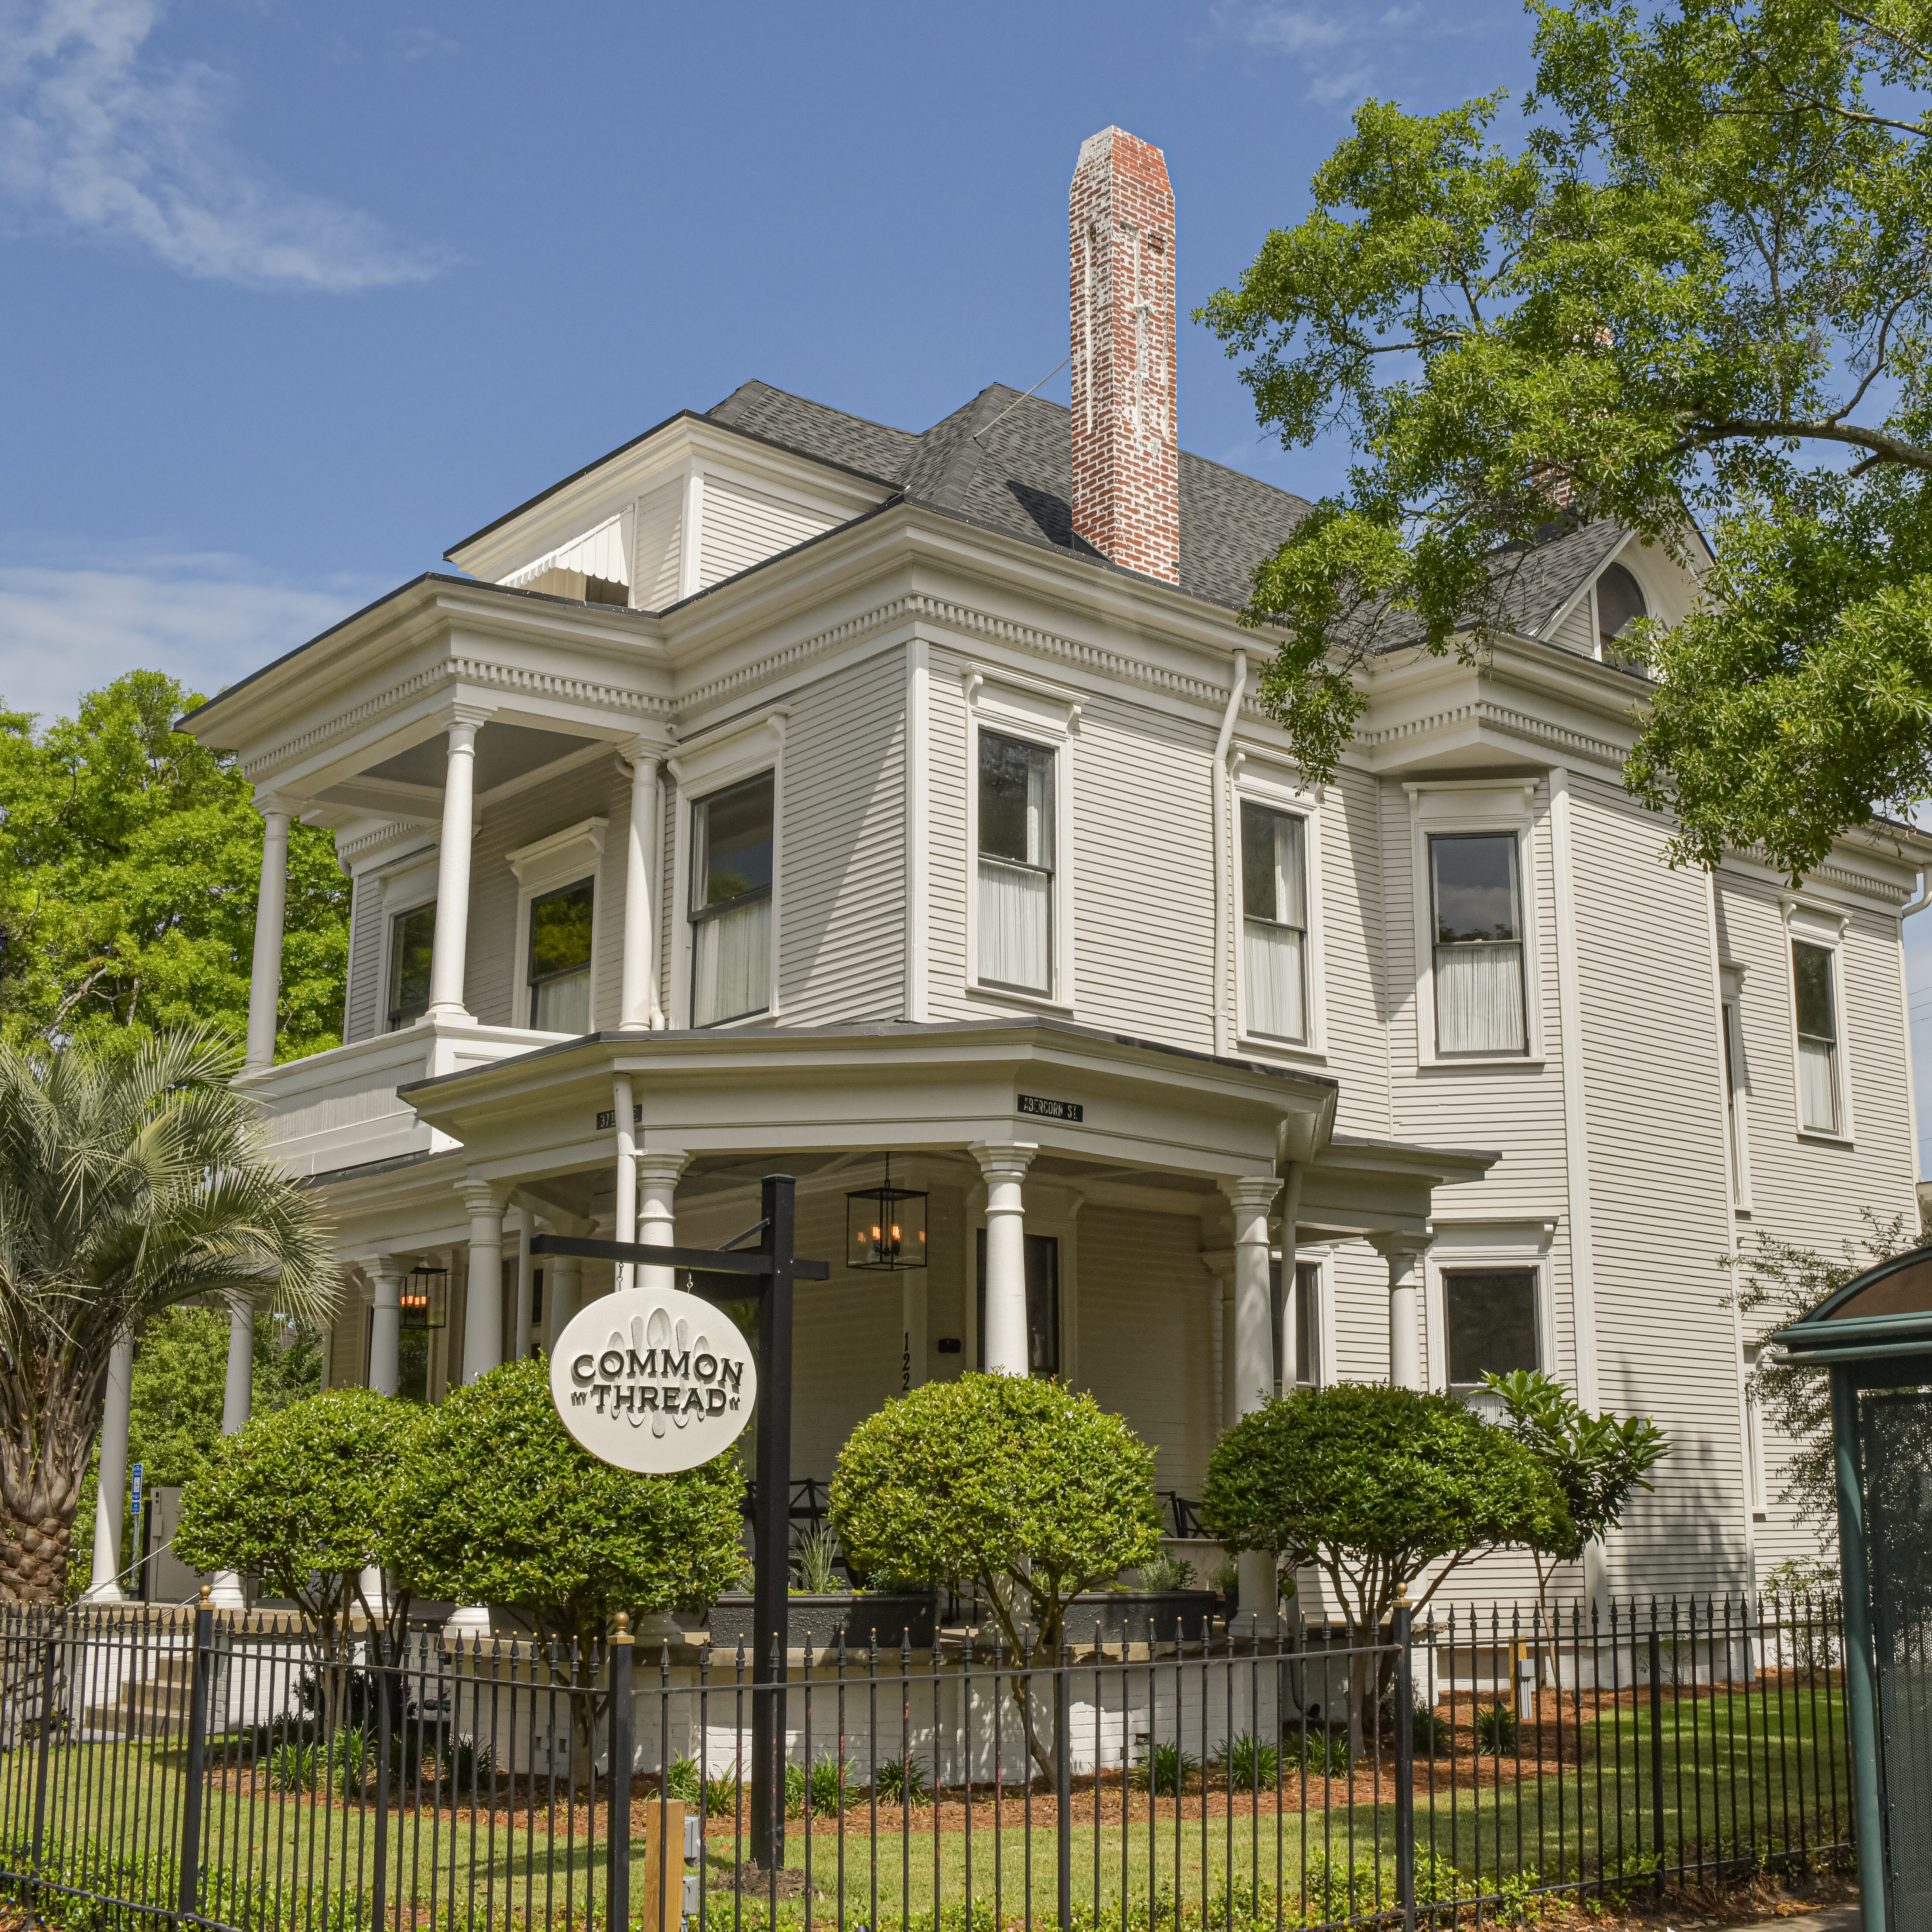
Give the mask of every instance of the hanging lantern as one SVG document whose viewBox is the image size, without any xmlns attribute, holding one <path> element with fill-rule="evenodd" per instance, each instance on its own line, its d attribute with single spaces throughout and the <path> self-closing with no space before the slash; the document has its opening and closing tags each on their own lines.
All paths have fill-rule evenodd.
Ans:
<svg viewBox="0 0 1932 1932">
<path fill-rule="evenodd" d="M 928 1265 L 928 1194 L 892 1186 L 888 1155 L 884 1183 L 877 1188 L 848 1193 L 848 1266 L 852 1268 L 890 1271 L 923 1268 Z"/>
<path fill-rule="evenodd" d="M 447 1324 L 448 1270 L 421 1264 L 404 1280 L 399 1298 L 400 1326 L 405 1330 L 442 1329 Z"/>
</svg>

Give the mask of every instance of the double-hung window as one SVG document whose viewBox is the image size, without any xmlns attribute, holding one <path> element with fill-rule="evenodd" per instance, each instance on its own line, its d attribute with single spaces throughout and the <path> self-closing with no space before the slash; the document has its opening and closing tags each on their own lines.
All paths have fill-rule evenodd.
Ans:
<svg viewBox="0 0 1932 1932">
<path fill-rule="evenodd" d="M 1843 1114 L 1840 1031 L 1833 949 L 1795 938 L 1792 947 L 1797 1048 L 1800 1128 L 1804 1131 L 1835 1135 L 1840 1132 Z"/>
<path fill-rule="evenodd" d="M 770 1004 L 775 793 L 774 774 L 767 771 L 697 800 L 692 808 L 692 847 L 689 917 L 693 931 L 692 1024 L 702 1028 L 765 1012 Z"/>
<path fill-rule="evenodd" d="M 984 729 L 978 734 L 978 974 L 982 982 L 1050 996 L 1053 992 L 1052 958 L 1055 850 L 1054 751 L 1046 747 Z"/>
<path fill-rule="evenodd" d="M 594 921 L 594 880 L 587 878 L 533 898 L 530 905 L 526 969 L 530 1026 L 538 1030 L 580 1035 L 590 1031 L 591 964 Z"/>
<path fill-rule="evenodd" d="M 1438 1056 L 1444 1058 L 1526 1053 L 1522 919 L 1518 839 L 1513 832 L 1432 834 L 1428 842 L 1433 938 L 1433 974 Z"/>
<path fill-rule="evenodd" d="M 436 913 L 436 904 L 433 902 L 393 916 L 390 923 L 387 1028 L 393 1031 L 413 1022 L 426 1012 L 429 1003 L 431 960 Z"/>
<path fill-rule="evenodd" d="M 1307 921 L 1304 819 L 1244 801 L 1240 816 L 1243 898 L 1243 962 L 1246 1032 L 1304 1044 L 1309 1037 L 1307 988 Z"/>
</svg>

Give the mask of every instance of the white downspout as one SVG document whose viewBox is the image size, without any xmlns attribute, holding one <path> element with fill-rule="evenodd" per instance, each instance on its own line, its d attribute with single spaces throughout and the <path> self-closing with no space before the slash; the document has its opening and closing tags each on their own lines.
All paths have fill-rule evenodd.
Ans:
<svg viewBox="0 0 1932 1932">
<path fill-rule="evenodd" d="M 1245 692 L 1247 667 L 1246 650 L 1238 648 L 1233 653 L 1234 679 L 1214 748 L 1213 769 L 1215 952 L 1213 986 L 1215 1052 L 1223 1054 L 1230 1051 L 1226 985 L 1232 930 L 1232 860 L 1226 848 L 1230 838 L 1226 792 L 1228 751 Z"/>
</svg>

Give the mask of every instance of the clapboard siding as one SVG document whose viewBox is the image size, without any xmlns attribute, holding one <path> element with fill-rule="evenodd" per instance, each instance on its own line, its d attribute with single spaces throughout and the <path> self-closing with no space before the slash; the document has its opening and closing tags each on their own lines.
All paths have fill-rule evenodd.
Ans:
<svg viewBox="0 0 1932 1932">
<path fill-rule="evenodd" d="M 653 610 L 663 609 L 678 599 L 682 551 L 684 484 L 676 478 L 639 500 L 637 506 L 632 599 L 634 606 Z"/>
<path fill-rule="evenodd" d="M 831 528 L 834 518 L 712 475 L 705 478 L 698 577 L 700 587 L 706 587 Z"/>
<path fill-rule="evenodd" d="M 781 1012 L 786 1024 L 813 1024 L 891 1017 L 902 1010 L 904 982 L 904 670 L 903 652 L 895 648 L 832 675 L 802 692 L 793 705 L 785 742 L 779 940 Z"/>
<path fill-rule="evenodd" d="M 935 646 L 930 652 L 928 686 L 928 1000 L 929 1016 L 936 1021 L 973 1017 L 976 1005 L 966 998 L 967 797 L 966 710 L 961 680 L 964 660 L 952 651 Z"/>
<path fill-rule="evenodd" d="M 1384 1136 L 1391 1132 L 1388 1033 L 1391 986 L 1387 966 L 1384 871 L 1378 782 L 1369 773 L 1346 767 L 1328 789 L 1320 806 L 1323 943 L 1317 969 L 1322 974 L 1325 1004 L 1327 1072 L 1340 1080 L 1336 1122 L 1339 1131 Z"/>
<path fill-rule="evenodd" d="M 380 882 L 365 874 L 355 880 L 352 890 L 352 942 L 348 968 L 344 1034 L 345 1045 L 374 1037 L 382 1029 L 380 976 L 385 918 Z"/>
<path fill-rule="evenodd" d="M 1593 658 L 1597 654 L 1598 641 L 1593 620 L 1593 600 L 1588 591 L 1550 634 L 1550 641 L 1565 649 Z"/>
</svg>

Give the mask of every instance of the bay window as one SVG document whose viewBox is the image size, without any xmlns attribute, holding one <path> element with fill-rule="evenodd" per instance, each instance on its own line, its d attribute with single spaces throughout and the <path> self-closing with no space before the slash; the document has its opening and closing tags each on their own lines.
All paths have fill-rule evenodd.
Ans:
<svg viewBox="0 0 1932 1932">
<path fill-rule="evenodd" d="M 436 912 L 434 901 L 394 915 L 390 921 L 387 1026 L 391 1031 L 412 1024 L 425 1012 L 429 1004 L 430 968 Z"/>
<path fill-rule="evenodd" d="M 590 1031 L 591 964 L 594 920 L 594 880 L 586 878 L 532 899 L 530 908 L 526 968 L 530 1026 L 534 1029 L 580 1035 Z"/>
<path fill-rule="evenodd" d="M 775 795 L 774 774 L 768 771 L 694 801 L 692 808 L 692 837 L 689 917 L 693 934 L 692 1024 L 702 1028 L 765 1012 L 770 1004 Z"/>
<path fill-rule="evenodd" d="M 1434 834 L 1428 840 L 1437 1052 L 1439 1057 L 1502 1055 L 1527 1052 L 1522 900 L 1518 839 L 1512 832 Z"/>
<path fill-rule="evenodd" d="M 1795 939 L 1792 948 L 1797 1052 L 1800 1130 L 1834 1135 L 1841 1131 L 1840 1039 L 1833 948 Z"/>
<path fill-rule="evenodd" d="M 1299 816 L 1244 801 L 1240 808 L 1244 1030 L 1304 1044 L 1309 1037 L 1306 966 L 1307 926 L 1304 820 Z"/>
<path fill-rule="evenodd" d="M 1055 856 L 1054 752 L 1047 747 L 984 729 L 980 732 L 977 786 L 978 975 L 987 982 L 1050 996 L 1052 992 L 1053 904 Z"/>
</svg>

